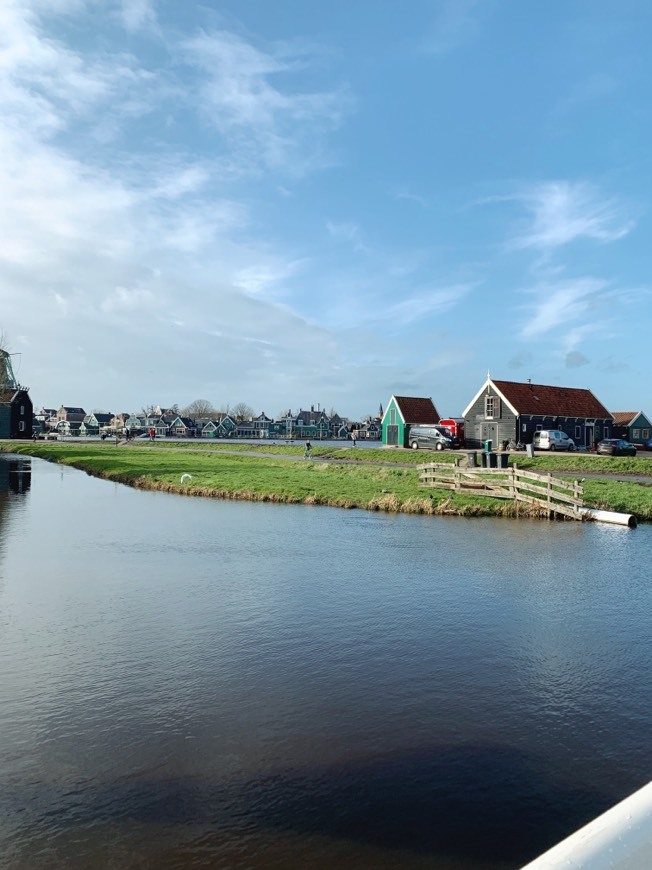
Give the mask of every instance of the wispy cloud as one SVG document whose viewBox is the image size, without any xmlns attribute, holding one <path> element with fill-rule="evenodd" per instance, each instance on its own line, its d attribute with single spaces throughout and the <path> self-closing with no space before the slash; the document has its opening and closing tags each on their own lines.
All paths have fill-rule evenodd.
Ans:
<svg viewBox="0 0 652 870">
<path fill-rule="evenodd" d="M 395 199 L 414 202 L 424 208 L 430 207 L 426 198 L 410 191 L 406 188 L 400 187 L 393 191 L 393 195 Z"/>
<path fill-rule="evenodd" d="M 590 278 L 582 278 L 574 281 L 568 281 L 551 284 L 542 283 L 529 292 L 535 299 L 532 305 L 533 314 L 521 331 L 521 338 L 528 339 L 538 337 L 563 325 L 583 317 L 607 287 L 607 281 Z"/>
<path fill-rule="evenodd" d="M 326 225 L 327 230 L 330 236 L 336 239 L 343 239 L 352 243 L 354 250 L 358 252 L 365 252 L 369 250 L 362 240 L 362 231 L 360 227 L 357 223 L 351 221 L 339 222 L 328 221 Z"/>
<path fill-rule="evenodd" d="M 132 33 L 140 30 L 146 27 L 151 28 L 155 26 L 157 21 L 156 14 L 152 0 L 121 0 L 120 5 L 120 17 L 127 31 Z"/>
<path fill-rule="evenodd" d="M 538 185 L 512 198 L 522 203 L 531 215 L 531 222 L 509 242 L 509 246 L 514 249 L 532 248 L 542 251 L 549 251 L 581 239 L 587 239 L 603 243 L 615 241 L 624 237 L 633 229 L 634 221 L 627 213 L 627 207 L 615 198 L 602 198 L 594 187 L 585 183 L 573 183 L 561 181 Z"/>
<path fill-rule="evenodd" d="M 428 54 L 443 55 L 456 49 L 461 45 L 473 38 L 477 33 L 482 16 L 490 4 L 481 0 L 440 0 L 434 7 L 435 11 L 431 27 L 423 41 L 423 48 Z"/>
<path fill-rule="evenodd" d="M 473 288 L 472 284 L 458 284 L 443 288 L 437 288 L 414 294 L 401 302 L 388 307 L 383 313 L 383 318 L 399 325 L 405 326 L 418 320 L 445 313 L 453 308 L 462 301 Z"/>
<path fill-rule="evenodd" d="M 229 31 L 201 32 L 183 43 L 186 63 L 201 70 L 200 104 L 208 119 L 231 146 L 237 145 L 243 159 L 267 168 L 283 169 L 289 173 L 300 173 L 311 165 L 328 162 L 322 150 L 321 135 L 336 128 L 352 107 L 351 95 L 346 87 L 336 90 L 290 92 L 274 84 L 303 70 L 310 61 L 307 51 L 298 46 L 294 52 L 285 44 L 269 51 L 263 51 Z"/>
</svg>

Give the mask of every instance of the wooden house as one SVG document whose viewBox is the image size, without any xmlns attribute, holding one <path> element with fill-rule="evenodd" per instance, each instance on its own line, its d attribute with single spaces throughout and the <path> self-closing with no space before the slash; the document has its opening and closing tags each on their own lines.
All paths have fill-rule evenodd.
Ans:
<svg viewBox="0 0 652 870">
<path fill-rule="evenodd" d="M 382 444 L 389 446 L 408 447 L 409 430 L 412 425 L 425 424 L 438 424 L 440 416 L 431 398 L 392 396 L 383 415 L 381 424 L 382 430 Z"/>
<path fill-rule="evenodd" d="M 617 411 L 611 413 L 614 419 L 613 432 L 613 437 L 621 438 L 635 444 L 640 444 L 652 437 L 652 424 L 645 414 L 640 411 Z"/>
<path fill-rule="evenodd" d="M 57 412 L 56 416 L 58 422 L 66 421 L 71 422 L 81 423 L 86 415 L 85 411 L 82 407 L 68 406 L 64 406 L 62 405 Z"/>
<path fill-rule="evenodd" d="M 535 430 L 554 429 L 563 431 L 580 447 L 592 447 L 598 440 L 611 436 L 613 424 L 612 415 L 590 390 L 584 389 L 497 380 L 488 376 L 486 381 L 463 412 L 466 444 L 470 447 L 482 447 L 485 441 L 491 440 L 493 449 L 497 449 L 511 441 L 524 444 L 532 443 Z"/>
<path fill-rule="evenodd" d="M 27 389 L 20 387 L 16 389 L 12 388 L 4 389 L 0 385 L 0 438 L 7 438 L 16 439 L 31 438 L 33 433 L 33 406 Z"/>
<path fill-rule="evenodd" d="M 194 421 L 188 417 L 177 415 L 169 424 L 167 427 L 168 434 L 171 436 L 182 437 L 194 437 L 196 433 L 196 427 Z"/>
</svg>

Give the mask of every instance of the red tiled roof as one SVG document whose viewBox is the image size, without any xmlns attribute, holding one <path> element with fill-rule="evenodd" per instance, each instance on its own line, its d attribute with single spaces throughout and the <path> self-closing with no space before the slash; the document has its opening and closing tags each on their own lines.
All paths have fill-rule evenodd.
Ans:
<svg viewBox="0 0 652 870">
<path fill-rule="evenodd" d="M 634 411 L 620 411 L 616 412 L 611 412 L 614 419 L 614 423 L 617 425 L 629 425 L 638 414 L 640 412 Z"/>
<path fill-rule="evenodd" d="M 519 414 L 592 418 L 611 418 L 611 414 L 588 389 L 583 389 L 503 381 L 491 379 L 496 387 Z"/>
<path fill-rule="evenodd" d="M 418 424 L 439 423 L 440 417 L 431 398 L 393 396 L 397 404 L 406 424 Z"/>
</svg>

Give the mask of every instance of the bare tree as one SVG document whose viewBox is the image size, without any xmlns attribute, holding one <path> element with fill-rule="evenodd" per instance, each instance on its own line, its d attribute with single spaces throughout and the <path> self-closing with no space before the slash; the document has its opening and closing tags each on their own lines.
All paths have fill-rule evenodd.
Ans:
<svg viewBox="0 0 652 870">
<path fill-rule="evenodd" d="M 231 410 L 231 415 L 236 417 L 237 421 L 241 421 L 252 418 L 254 415 L 254 411 L 249 405 L 244 402 L 238 402 Z"/>
<path fill-rule="evenodd" d="M 214 406 L 210 401 L 203 399 L 196 399 L 183 409 L 182 415 L 192 418 L 210 418 L 215 416 L 216 412 Z"/>
</svg>

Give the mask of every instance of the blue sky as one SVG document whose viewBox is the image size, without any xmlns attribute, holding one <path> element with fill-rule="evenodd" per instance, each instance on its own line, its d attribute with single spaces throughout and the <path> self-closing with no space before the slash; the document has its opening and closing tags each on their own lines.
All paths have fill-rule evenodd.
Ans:
<svg viewBox="0 0 652 870">
<path fill-rule="evenodd" d="M 315 404 L 358 419 L 373 412 L 393 394 L 432 396 L 442 415 L 459 415 L 487 376 L 590 388 L 611 410 L 652 410 L 648 371 L 652 311 L 649 270 L 652 104 L 650 97 L 652 8 L 647 2 L 480 0 L 412 0 L 407 4 L 363 0 L 314 3 L 303 0 L 205 0 L 2 0 L 0 24 L 0 321 L 20 376 L 40 406 L 67 404 L 116 411 L 208 399 L 218 407 L 243 402 L 270 415 Z"/>
</svg>

